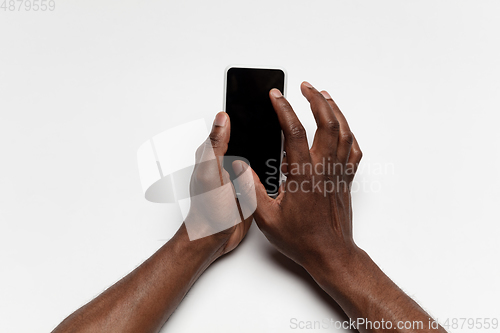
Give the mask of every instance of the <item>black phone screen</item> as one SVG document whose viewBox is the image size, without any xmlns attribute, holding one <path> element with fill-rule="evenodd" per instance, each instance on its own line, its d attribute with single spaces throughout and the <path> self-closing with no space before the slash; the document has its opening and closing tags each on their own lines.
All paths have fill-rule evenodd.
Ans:
<svg viewBox="0 0 500 333">
<path fill-rule="evenodd" d="M 284 94 L 285 74 L 281 69 L 232 68 L 227 69 L 226 80 L 226 88 L 225 107 L 231 121 L 231 131 L 229 144 L 224 163 L 226 169 L 232 179 L 236 178 L 230 164 L 239 157 L 245 158 L 256 173 L 265 187 L 269 195 L 277 194 L 279 183 L 282 142 L 281 128 L 276 114 L 270 100 L 269 91 L 273 88 L 277 88 Z"/>
</svg>

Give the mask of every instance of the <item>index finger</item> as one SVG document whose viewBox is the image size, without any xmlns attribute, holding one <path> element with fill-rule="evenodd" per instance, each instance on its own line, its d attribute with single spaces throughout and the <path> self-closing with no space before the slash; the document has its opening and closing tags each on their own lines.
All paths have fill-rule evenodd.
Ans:
<svg viewBox="0 0 500 333">
<path fill-rule="evenodd" d="M 310 162 L 309 146 L 307 141 L 306 132 L 304 128 L 291 106 L 278 89 L 271 89 L 270 96 L 272 104 L 277 114 L 279 122 L 283 131 L 285 139 L 285 149 L 287 153 L 287 159 L 289 163 L 296 163 L 301 164 Z"/>
<path fill-rule="evenodd" d="M 339 121 L 333 111 L 331 106 L 322 94 L 309 83 L 305 81 L 301 85 L 301 89 L 302 93 L 310 103 L 310 106 L 317 124 L 317 130 L 315 134 L 311 150 L 313 154 L 317 153 L 318 157 L 324 158 L 328 157 L 332 157 L 336 155 L 337 151 L 339 136 L 339 129 L 340 131 Z"/>
</svg>

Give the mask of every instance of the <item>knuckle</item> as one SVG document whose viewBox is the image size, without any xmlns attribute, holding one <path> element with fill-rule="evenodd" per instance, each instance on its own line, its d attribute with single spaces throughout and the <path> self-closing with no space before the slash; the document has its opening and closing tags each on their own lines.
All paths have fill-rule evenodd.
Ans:
<svg viewBox="0 0 500 333">
<path fill-rule="evenodd" d="M 345 132 L 347 133 L 342 133 L 341 138 L 342 141 L 349 145 L 352 145 L 354 140 L 354 137 L 352 133 L 350 132 Z"/>
<path fill-rule="evenodd" d="M 242 199 L 248 199 L 250 194 L 255 193 L 255 185 L 253 181 L 253 179 L 248 179 L 248 177 L 243 178 L 245 179 L 238 180 L 235 187 L 236 187 L 237 192 L 239 192 L 239 198 Z"/>
<path fill-rule="evenodd" d="M 290 129 L 290 134 L 292 138 L 297 139 L 304 139 L 306 136 L 306 132 L 303 126 L 299 124 L 300 125 L 293 125 Z"/>
<path fill-rule="evenodd" d="M 354 156 L 353 156 L 355 160 L 359 162 L 362 158 L 363 154 L 361 150 L 355 150 L 353 153 Z"/>
<path fill-rule="evenodd" d="M 197 161 L 198 160 L 200 159 L 202 154 L 204 150 L 204 144 L 202 144 L 202 145 L 198 147 L 195 153 L 195 157 Z"/>
<path fill-rule="evenodd" d="M 329 120 L 326 124 L 326 126 L 325 126 L 328 131 L 332 133 L 338 133 L 340 129 L 340 123 L 336 119 L 334 120 Z"/>
<path fill-rule="evenodd" d="M 204 148 L 204 144 L 206 143 L 204 143 L 200 145 L 197 149 L 195 153 L 197 155 L 202 153 Z"/>
<path fill-rule="evenodd" d="M 222 133 L 218 132 L 211 132 L 209 136 L 210 141 L 211 145 L 213 148 L 217 148 L 221 146 L 223 137 Z"/>
</svg>

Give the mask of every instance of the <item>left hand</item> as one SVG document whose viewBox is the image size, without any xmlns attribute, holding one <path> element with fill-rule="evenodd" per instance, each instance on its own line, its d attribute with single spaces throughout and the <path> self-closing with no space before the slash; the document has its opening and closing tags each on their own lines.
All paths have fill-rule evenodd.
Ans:
<svg viewBox="0 0 500 333">
<path fill-rule="evenodd" d="M 190 238 L 201 238 L 205 241 L 212 241 L 221 248 L 216 252 L 216 258 L 233 250 L 242 241 L 250 227 L 253 218 L 251 214 L 243 220 L 240 214 L 240 203 L 236 198 L 234 188 L 227 171 L 221 165 L 222 159 L 227 150 L 230 137 L 230 119 L 226 112 L 219 112 L 216 117 L 210 134 L 206 141 L 199 147 L 196 153 L 196 165 L 192 175 L 190 184 L 191 204 L 190 210 L 184 223 L 190 228 Z M 244 162 L 236 161 L 231 165 L 238 176 L 238 191 L 252 200 L 252 191 L 255 198 L 252 172 Z M 226 227 L 224 231 L 213 233 Z"/>
</svg>

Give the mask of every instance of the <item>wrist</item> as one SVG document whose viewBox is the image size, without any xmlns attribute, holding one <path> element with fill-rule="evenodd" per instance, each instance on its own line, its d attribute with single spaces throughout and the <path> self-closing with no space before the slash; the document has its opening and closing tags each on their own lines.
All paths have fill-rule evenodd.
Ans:
<svg viewBox="0 0 500 333">
<path fill-rule="evenodd" d="M 394 289 L 394 285 L 390 279 L 384 274 L 366 252 L 356 246 L 340 256 L 336 250 L 336 252 L 325 253 L 321 258 L 321 266 L 317 265 L 307 270 L 322 289 L 330 295 L 343 309 L 349 316 L 358 318 L 363 312 L 368 317 L 366 307 L 376 307 L 377 301 L 386 296 L 388 292 Z"/>
<path fill-rule="evenodd" d="M 359 248 L 353 242 L 352 246 L 346 247 L 339 251 L 338 249 L 328 249 L 319 254 L 316 261 L 305 266 L 304 267 L 318 284 L 326 291 L 335 298 L 340 297 L 343 292 L 348 291 L 350 286 L 356 285 L 360 285 L 362 280 L 366 278 L 367 270 L 373 262 L 366 252 Z"/>
<path fill-rule="evenodd" d="M 184 254 L 191 257 L 195 257 L 200 260 L 207 262 L 207 266 L 221 255 L 225 245 L 227 243 L 229 236 L 223 233 L 219 233 L 194 240 L 190 240 L 187 231 L 185 224 L 183 223 L 172 239 L 175 242 L 177 255 Z"/>
</svg>

